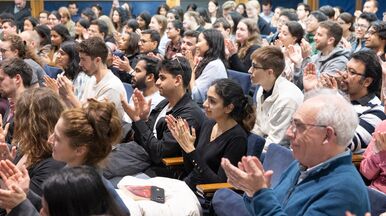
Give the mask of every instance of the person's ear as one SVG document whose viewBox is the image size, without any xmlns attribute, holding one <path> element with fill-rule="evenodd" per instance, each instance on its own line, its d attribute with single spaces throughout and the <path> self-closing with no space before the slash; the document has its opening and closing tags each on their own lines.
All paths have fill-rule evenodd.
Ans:
<svg viewBox="0 0 386 216">
<path fill-rule="evenodd" d="M 367 88 L 369 87 L 374 80 L 372 77 L 366 77 L 363 81 L 363 86 Z"/>
<path fill-rule="evenodd" d="M 234 106 L 232 103 L 228 105 L 225 107 L 225 113 L 229 114 L 230 113 L 233 111 L 234 107 Z"/>
<path fill-rule="evenodd" d="M 86 155 L 88 151 L 87 147 L 84 145 L 78 147 L 76 147 L 75 152 L 75 154 L 76 156 L 84 158 Z"/>
</svg>

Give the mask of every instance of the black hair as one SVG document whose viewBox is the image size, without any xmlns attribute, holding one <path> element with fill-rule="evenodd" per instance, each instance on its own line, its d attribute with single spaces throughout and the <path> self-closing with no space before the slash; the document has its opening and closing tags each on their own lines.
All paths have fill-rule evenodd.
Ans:
<svg viewBox="0 0 386 216">
<path fill-rule="evenodd" d="M 292 12 L 291 10 L 285 9 L 283 11 L 282 9 L 279 16 L 284 16 L 288 18 L 290 22 L 291 21 L 298 21 L 298 17 L 296 13 Z"/>
<path fill-rule="evenodd" d="M 156 41 L 157 43 L 157 47 L 158 47 L 160 42 L 160 38 L 161 38 L 159 33 L 156 31 L 152 29 L 146 29 L 148 30 L 144 30 L 140 33 L 145 34 L 150 34 L 151 41 Z"/>
<path fill-rule="evenodd" d="M 86 8 L 82 10 L 81 14 L 82 14 L 87 17 L 90 22 L 96 19 L 97 18 L 94 12 L 91 8 Z"/>
<path fill-rule="evenodd" d="M 285 25 L 287 26 L 290 33 L 293 37 L 296 37 L 296 43 L 300 44 L 305 32 L 301 25 L 296 21 L 289 21 L 284 24 Z"/>
<path fill-rule="evenodd" d="M 186 8 L 186 11 L 190 11 L 188 10 L 190 9 L 194 11 L 196 11 L 197 7 L 198 6 L 194 3 L 189 3 Z"/>
<path fill-rule="evenodd" d="M 363 12 L 359 17 L 359 18 L 367 20 L 370 24 L 373 22 L 378 20 L 377 16 L 375 14 L 367 12 Z"/>
<path fill-rule="evenodd" d="M 103 20 L 97 19 L 95 20 L 93 20 L 90 25 L 96 25 L 98 26 L 99 32 L 104 33 L 104 37 L 105 39 L 108 35 L 108 25 Z"/>
<path fill-rule="evenodd" d="M 206 23 L 211 23 L 211 21 L 208 9 L 206 8 L 200 7 L 199 6 L 196 10 L 201 18 L 202 19 L 205 23 L 203 23 L 200 25 L 204 26 L 205 24 Z"/>
<path fill-rule="evenodd" d="M 71 37 L 69 32 L 67 28 L 67 27 L 62 24 L 58 24 L 54 26 L 51 31 L 54 31 L 61 36 L 62 40 L 62 42 L 68 41 L 72 40 L 72 37 Z M 57 48 L 59 48 L 58 46 Z"/>
<path fill-rule="evenodd" d="M 113 22 L 114 27 L 115 27 L 118 32 L 121 32 L 123 26 L 125 21 L 128 19 L 128 15 L 126 10 L 120 7 L 117 7 L 113 9 L 113 13 L 114 11 L 118 11 L 116 12 L 118 13 L 120 18 L 119 23 L 115 23 Z M 112 18 L 111 19 L 112 21 Z"/>
<path fill-rule="evenodd" d="M 335 15 L 335 11 L 332 6 L 328 5 L 325 5 L 321 7 L 320 6 L 319 11 L 320 11 L 326 15 L 329 19 L 333 19 Z"/>
<path fill-rule="evenodd" d="M 184 31 L 183 24 L 182 22 L 178 20 L 173 20 L 175 21 L 170 22 L 173 26 L 174 28 L 179 30 L 179 35 L 182 37 L 184 35 Z"/>
<path fill-rule="evenodd" d="M 69 79 L 74 80 L 77 76 L 79 73 L 81 68 L 80 68 L 79 64 L 80 60 L 79 58 L 79 54 L 76 48 L 77 44 L 76 42 L 72 41 L 65 41 L 67 42 L 63 42 L 60 47 L 69 57 L 69 62 L 66 69 L 65 70 L 65 74 Z"/>
<path fill-rule="evenodd" d="M 304 6 L 304 9 L 305 11 L 310 13 L 311 12 L 311 8 L 310 5 L 303 3 L 299 3 L 297 6 L 297 7 L 302 6 Z"/>
<path fill-rule="evenodd" d="M 244 9 L 244 13 L 243 14 L 239 14 L 242 16 L 246 18 L 247 16 L 246 9 L 246 5 L 244 3 L 240 3 L 238 4 L 237 4 L 236 8 L 237 8 L 241 5 Z"/>
<path fill-rule="evenodd" d="M 144 55 L 141 55 L 138 61 L 138 62 L 142 60 L 146 62 L 146 68 L 145 66 L 146 71 L 146 75 L 148 75 L 153 74 L 155 82 L 158 79 L 160 63 L 160 60 L 156 58 Z"/>
<path fill-rule="evenodd" d="M 139 26 L 136 20 L 134 19 L 129 19 L 127 22 L 127 27 L 131 28 L 133 31 L 134 33 L 139 27 Z"/>
<path fill-rule="evenodd" d="M 9 19 L 15 20 L 15 18 L 13 14 L 12 13 L 2 12 L 0 15 L 0 20 Z M 48 12 L 47 14 L 49 14 Z"/>
<path fill-rule="evenodd" d="M 26 20 L 30 21 L 33 27 L 36 27 L 39 23 L 39 21 L 35 18 L 31 16 L 27 17 L 26 18 L 25 16 L 24 21 Z"/>
<path fill-rule="evenodd" d="M 209 62 L 214 61 L 212 60 L 220 59 L 225 65 L 225 53 L 224 38 L 220 31 L 213 29 L 208 29 L 206 30 L 205 30 L 201 33 L 204 37 L 207 42 L 209 48 L 208 49 L 204 55 L 203 58 L 197 66 L 196 70 L 195 71 L 195 75 L 196 79 L 200 76 L 202 72 Z"/>
<path fill-rule="evenodd" d="M 149 27 L 149 25 L 151 20 L 151 16 L 149 12 L 145 11 L 141 13 L 137 16 L 140 17 L 145 21 L 145 28 L 141 30 L 148 29 Z"/>
<path fill-rule="evenodd" d="M 164 3 L 160 5 L 157 9 L 156 15 L 157 14 L 161 15 L 160 14 L 161 7 L 162 9 L 163 7 L 166 11 L 166 14 L 168 12 L 170 8 L 169 7 L 167 4 Z"/>
<path fill-rule="evenodd" d="M 39 35 L 41 39 L 40 44 L 42 46 L 49 44 L 51 44 L 51 31 L 48 26 L 44 25 L 39 25 L 35 27 L 35 30 Z"/>
<path fill-rule="evenodd" d="M 234 26 L 232 30 L 232 34 L 236 34 L 237 28 L 237 26 L 241 19 L 242 20 L 244 17 L 242 15 L 237 12 L 233 11 L 234 12 L 230 12 L 229 15 L 230 15 L 232 20 L 233 20 L 234 25 L 232 26 Z"/>
<path fill-rule="evenodd" d="M 373 78 L 373 82 L 369 85 L 368 89 L 368 93 L 378 93 L 382 79 L 382 67 L 376 54 L 373 50 L 361 50 L 352 54 L 351 58 L 361 62 L 365 65 L 365 71 L 364 76 Z"/>
<path fill-rule="evenodd" d="M 353 32 L 355 30 L 354 28 L 354 24 L 355 20 L 354 15 L 353 17 L 350 13 L 344 12 L 340 14 L 338 18 L 342 19 L 346 24 L 350 24 L 349 31 Z"/>
<path fill-rule="evenodd" d="M 49 215 L 54 216 L 81 215 L 100 215 L 104 214 L 109 215 L 123 215 L 123 214 L 108 191 L 99 173 L 94 168 L 87 166 L 81 166 L 79 167 L 72 167 L 64 168 L 54 174 L 44 181 L 42 188 L 43 192 L 43 198 L 48 206 Z"/>
<path fill-rule="evenodd" d="M 49 13 L 51 14 L 48 14 L 48 16 L 53 15 L 60 21 L 61 20 L 61 16 L 59 12 L 55 10 L 54 10 Z"/>
<path fill-rule="evenodd" d="M 181 75 L 183 83 L 183 88 L 188 88 L 191 79 L 192 71 L 191 67 L 188 60 L 186 58 L 177 56 L 174 58 L 170 59 L 166 59 L 161 62 L 160 70 L 164 71 L 170 74 L 174 77 L 178 76 L 176 75 Z"/>
<path fill-rule="evenodd" d="M 215 92 L 222 98 L 224 107 L 233 104 L 234 108 L 228 115 L 235 120 L 247 133 L 252 130 L 254 126 L 256 117 L 256 112 L 253 106 L 251 101 L 245 96 L 240 84 L 231 79 L 224 78 L 213 81 L 211 86 L 215 86 Z"/>
<path fill-rule="evenodd" d="M 323 13 L 319 11 L 314 11 L 309 14 L 316 18 L 318 22 L 320 22 L 328 20 L 328 17 Z"/>
</svg>

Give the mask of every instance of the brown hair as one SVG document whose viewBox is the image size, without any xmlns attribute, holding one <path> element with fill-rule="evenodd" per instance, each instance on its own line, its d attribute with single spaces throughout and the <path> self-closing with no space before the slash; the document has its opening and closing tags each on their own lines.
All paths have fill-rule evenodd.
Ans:
<svg viewBox="0 0 386 216">
<path fill-rule="evenodd" d="M 21 153 L 28 156 L 27 162 L 26 163 L 27 167 L 31 166 L 47 158 L 51 157 L 52 152 L 52 148 L 48 141 L 49 135 L 53 133 L 56 124 L 64 108 L 64 107 L 58 95 L 48 88 L 39 88 L 29 89 L 23 92 L 16 103 L 16 109 L 14 121 L 15 123 L 15 129 L 12 143 L 18 145 Z"/>
<path fill-rule="evenodd" d="M 280 76 L 280 75 L 283 71 L 285 67 L 285 63 L 284 56 L 280 48 L 273 46 L 265 46 L 254 51 L 251 57 L 254 61 L 258 62 L 265 69 L 271 69 L 273 70 L 276 77 Z"/>
<path fill-rule="evenodd" d="M 114 104 L 110 102 L 100 102 L 94 99 L 88 99 L 88 102 L 80 108 L 75 108 L 64 111 L 61 116 L 66 125 L 63 134 L 71 140 L 70 143 L 74 148 L 81 146 L 86 146 L 88 150 L 84 162 L 87 165 L 97 166 L 111 151 L 114 144 L 118 143 L 121 136 L 121 122 Z"/>
<path fill-rule="evenodd" d="M 243 23 L 247 26 L 247 27 L 249 34 L 249 35 L 248 39 L 244 42 L 243 47 L 240 42 L 237 42 L 237 43 L 240 48 L 238 54 L 239 58 L 244 58 L 249 48 L 254 45 L 261 45 L 261 40 L 260 33 L 259 29 L 255 20 L 250 18 L 245 18 L 239 21 Z"/>
</svg>

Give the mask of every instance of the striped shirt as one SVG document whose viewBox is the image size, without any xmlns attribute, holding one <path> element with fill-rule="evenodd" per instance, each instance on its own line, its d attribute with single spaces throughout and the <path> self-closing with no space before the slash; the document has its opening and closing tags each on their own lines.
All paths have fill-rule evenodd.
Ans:
<svg viewBox="0 0 386 216">
<path fill-rule="evenodd" d="M 365 149 L 370 142 L 372 137 L 372 133 L 374 132 L 376 126 L 382 121 L 386 119 L 386 116 L 384 112 L 384 108 L 381 103 L 380 99 L 373 93 L 371 93 L 362 98 L 358 100 L 352 101 L 350 102 L 353 104 L 354 108 L 358 115 L 359 119 L 359 124 L 356 130 L 355 135 L 349 147 L 354 152 L 362 150 L 360 149 Z"/>
</svg>

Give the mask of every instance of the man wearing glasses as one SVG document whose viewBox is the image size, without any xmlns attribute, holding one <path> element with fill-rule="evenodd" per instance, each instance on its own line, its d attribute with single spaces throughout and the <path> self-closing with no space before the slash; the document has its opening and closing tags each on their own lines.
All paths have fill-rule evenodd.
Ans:
<svg viewBox="0 0 386 216">
<path fill-rule="evenodd" d="M 371 135 L 374 131 L 376 125 L 386 118 L 383 107 L 380 100 L 376 95 L 379 91 L 382 79 L 382 68 L 378 58 L 374 52 L 370 50 L 362 50 L 352 54 L 351 58 L 347 63 L 346 68 L 344 72 L 340 72 L 334 76 L 327 75 L 323 75 L 318 78 L 315 70 L 306 70 L 304 76 L 304 90 L 307 91 L 316 87 L 318 81 L 320 86 L 331 88 L 339 89 L 348 95 L 354 108 L 358 115 L 360 121 L 353 138 L 349 146 L 352 151 L 359 151 L 367 147 L 372 137 Z"/>
<path fill-rule="evenodd" d="M 312 93 L 298 109 L 294 114 L 286 135 L 290 138 L 291 146 L 295 160 L 283 174 L 277 186 L 270 190 L 270 177 L 273 171 L 265 171 L 257 157 L 243 157 L 238 167 L 233 166 L 227 159 L 222 158 L 222 165 L 230 183 L 235 187 L 244 191 L 243 203 L 239 197 L 238 202 L 226 203 L 228 209 L 237 209 L 240 215 L 298 215 L 344 215 L 346 210 L 358 215 L 363 215 L 370 210 L 369 199 L 366 187 L 356 169 L 352 164 L 352 154 L 347 148 L 352 139 L 358 124 L 358 117 L 352 105 L 342 96 L 331 90 L 324 89 Z M 228 197 L 226 200 L 232 201 Z"/>
<path fill-rule="evenodd" d="M 378 22 L 374 22 L 370 27 L 365 35 L 365 46 L 370 49 L 377 53 L 377 57 L 378 56 L 383 60 L 381 61 L 386 61 L 385 56 L 386 36 L 386 22 L 384 21 L 380 21 Z"/>
<path fill-rule="evenodd" d="M 356 43 L 353 44 L 352 50 L 353 52 L 358 51 L 363 48 L 365 47 L 365 42 L 364 38 L 366 33 L 372 22 L 376 21 L 377 19 L 376 15 L 371 13 L 365 12 L 361 14 L 357 20 L 354 26 L 355 28 L 355 34 L 357 38 Z"/>
</svg>

